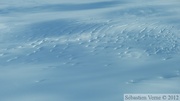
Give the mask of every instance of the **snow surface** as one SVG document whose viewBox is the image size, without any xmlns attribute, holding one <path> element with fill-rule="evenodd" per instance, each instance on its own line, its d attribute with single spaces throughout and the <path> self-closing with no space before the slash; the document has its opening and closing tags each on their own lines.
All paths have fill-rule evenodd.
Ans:
<svg viewBox="0 0 180 101">
<path fill-rule="evenodd" d="M 0 101 L 123 101 L 123 94 L 128 93 L 180 93 L 180 43 L 180 0 L 73 0 L 0 0 Z"/>
</svg>

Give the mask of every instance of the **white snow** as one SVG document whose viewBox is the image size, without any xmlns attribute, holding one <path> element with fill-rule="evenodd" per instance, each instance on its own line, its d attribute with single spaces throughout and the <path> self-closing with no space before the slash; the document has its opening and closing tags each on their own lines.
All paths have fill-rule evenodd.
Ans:
<svg viewBox="0 0 180 101">
<path fill-rule="evenodd" d="M 3 101 L 123 101 L 123 94 L 132 93 L 180 93 L 180 69 L 179 65 L 180 55 L 180 2 L 176 0 L 116 0 L 36 0 L 1 0 L 0 3 L 0 100 Z"/>
</svg>

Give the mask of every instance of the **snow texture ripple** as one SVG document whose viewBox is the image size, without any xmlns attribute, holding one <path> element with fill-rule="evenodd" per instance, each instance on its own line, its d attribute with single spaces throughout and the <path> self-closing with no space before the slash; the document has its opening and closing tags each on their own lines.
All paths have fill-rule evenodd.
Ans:
<svg viewBox="0 0 180 101">
<path fill-rule="evenodd" d="M 124 93 L 180 93 L 179 83 L 180 84 L 180 11 L 180 2 L 177 0 L 127 0 L 74 0 L 17 0 L 13 1 L 9 0 L 1 0 L 0 3 L 0 100 L 3 101 L 122 101 Z"/>
</svg>

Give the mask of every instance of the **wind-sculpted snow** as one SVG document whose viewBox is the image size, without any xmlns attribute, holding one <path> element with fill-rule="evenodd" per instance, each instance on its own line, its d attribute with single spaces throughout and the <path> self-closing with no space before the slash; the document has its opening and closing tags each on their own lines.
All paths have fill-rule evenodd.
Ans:
<svg viewBox="0 0 180 101">
<path fill-rule="evenodd" d="M 180 2 L 176 0 L 153 0 L 149 1 L 141 0 L 136 0 L 132 1 L 128 0 L 90 0 L 92 1 L 84 0 L 71 1 L 69 0 L 52 0 L 51 2 L 47 0 L 40 0 L 36 1 L 30 0 L 20 0 L 9 2 L 9 0 L 1 0 L 0 3 L 0 86 L 0 98 L 3 101 L 85 101 L 122 101 L 124 93 L 179 93 L 180 73 L 179 63 L 180 47 L 180 28 L 179 20 L 180 16 Z"/>
<path fill-rule="evenodd" d="M 1 9 L 0 12 L 2 14 L 20 13 L 32 13 L 32 12 L 36 13 L 40 12 L 55 11 L 71 11 L 84 10 L 95 9 L 106 8 L 118 5 L 118 4 L 122 2 L 114 1 L 105 1 L 103 2 L 88 3 L 82 4 L 84 3 L 80 4 L 71 4 L 73 3 L 65 4 L 58 4 L 44 5 L 29 7 L 16 7 Z"/>
</svg>

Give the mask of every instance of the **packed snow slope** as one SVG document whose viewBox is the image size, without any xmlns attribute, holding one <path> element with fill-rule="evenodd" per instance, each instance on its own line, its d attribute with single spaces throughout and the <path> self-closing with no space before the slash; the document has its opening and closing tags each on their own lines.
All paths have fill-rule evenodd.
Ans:
<svg viewBox="0 0 180 101">
<path fill-rule="evenodd" d="M 180 93 L 179 83 L 180 84 L 180 0 L 0 0 L 0 101 L 123 101 L 123 94 L 128 93 Z"/>
</svg>

